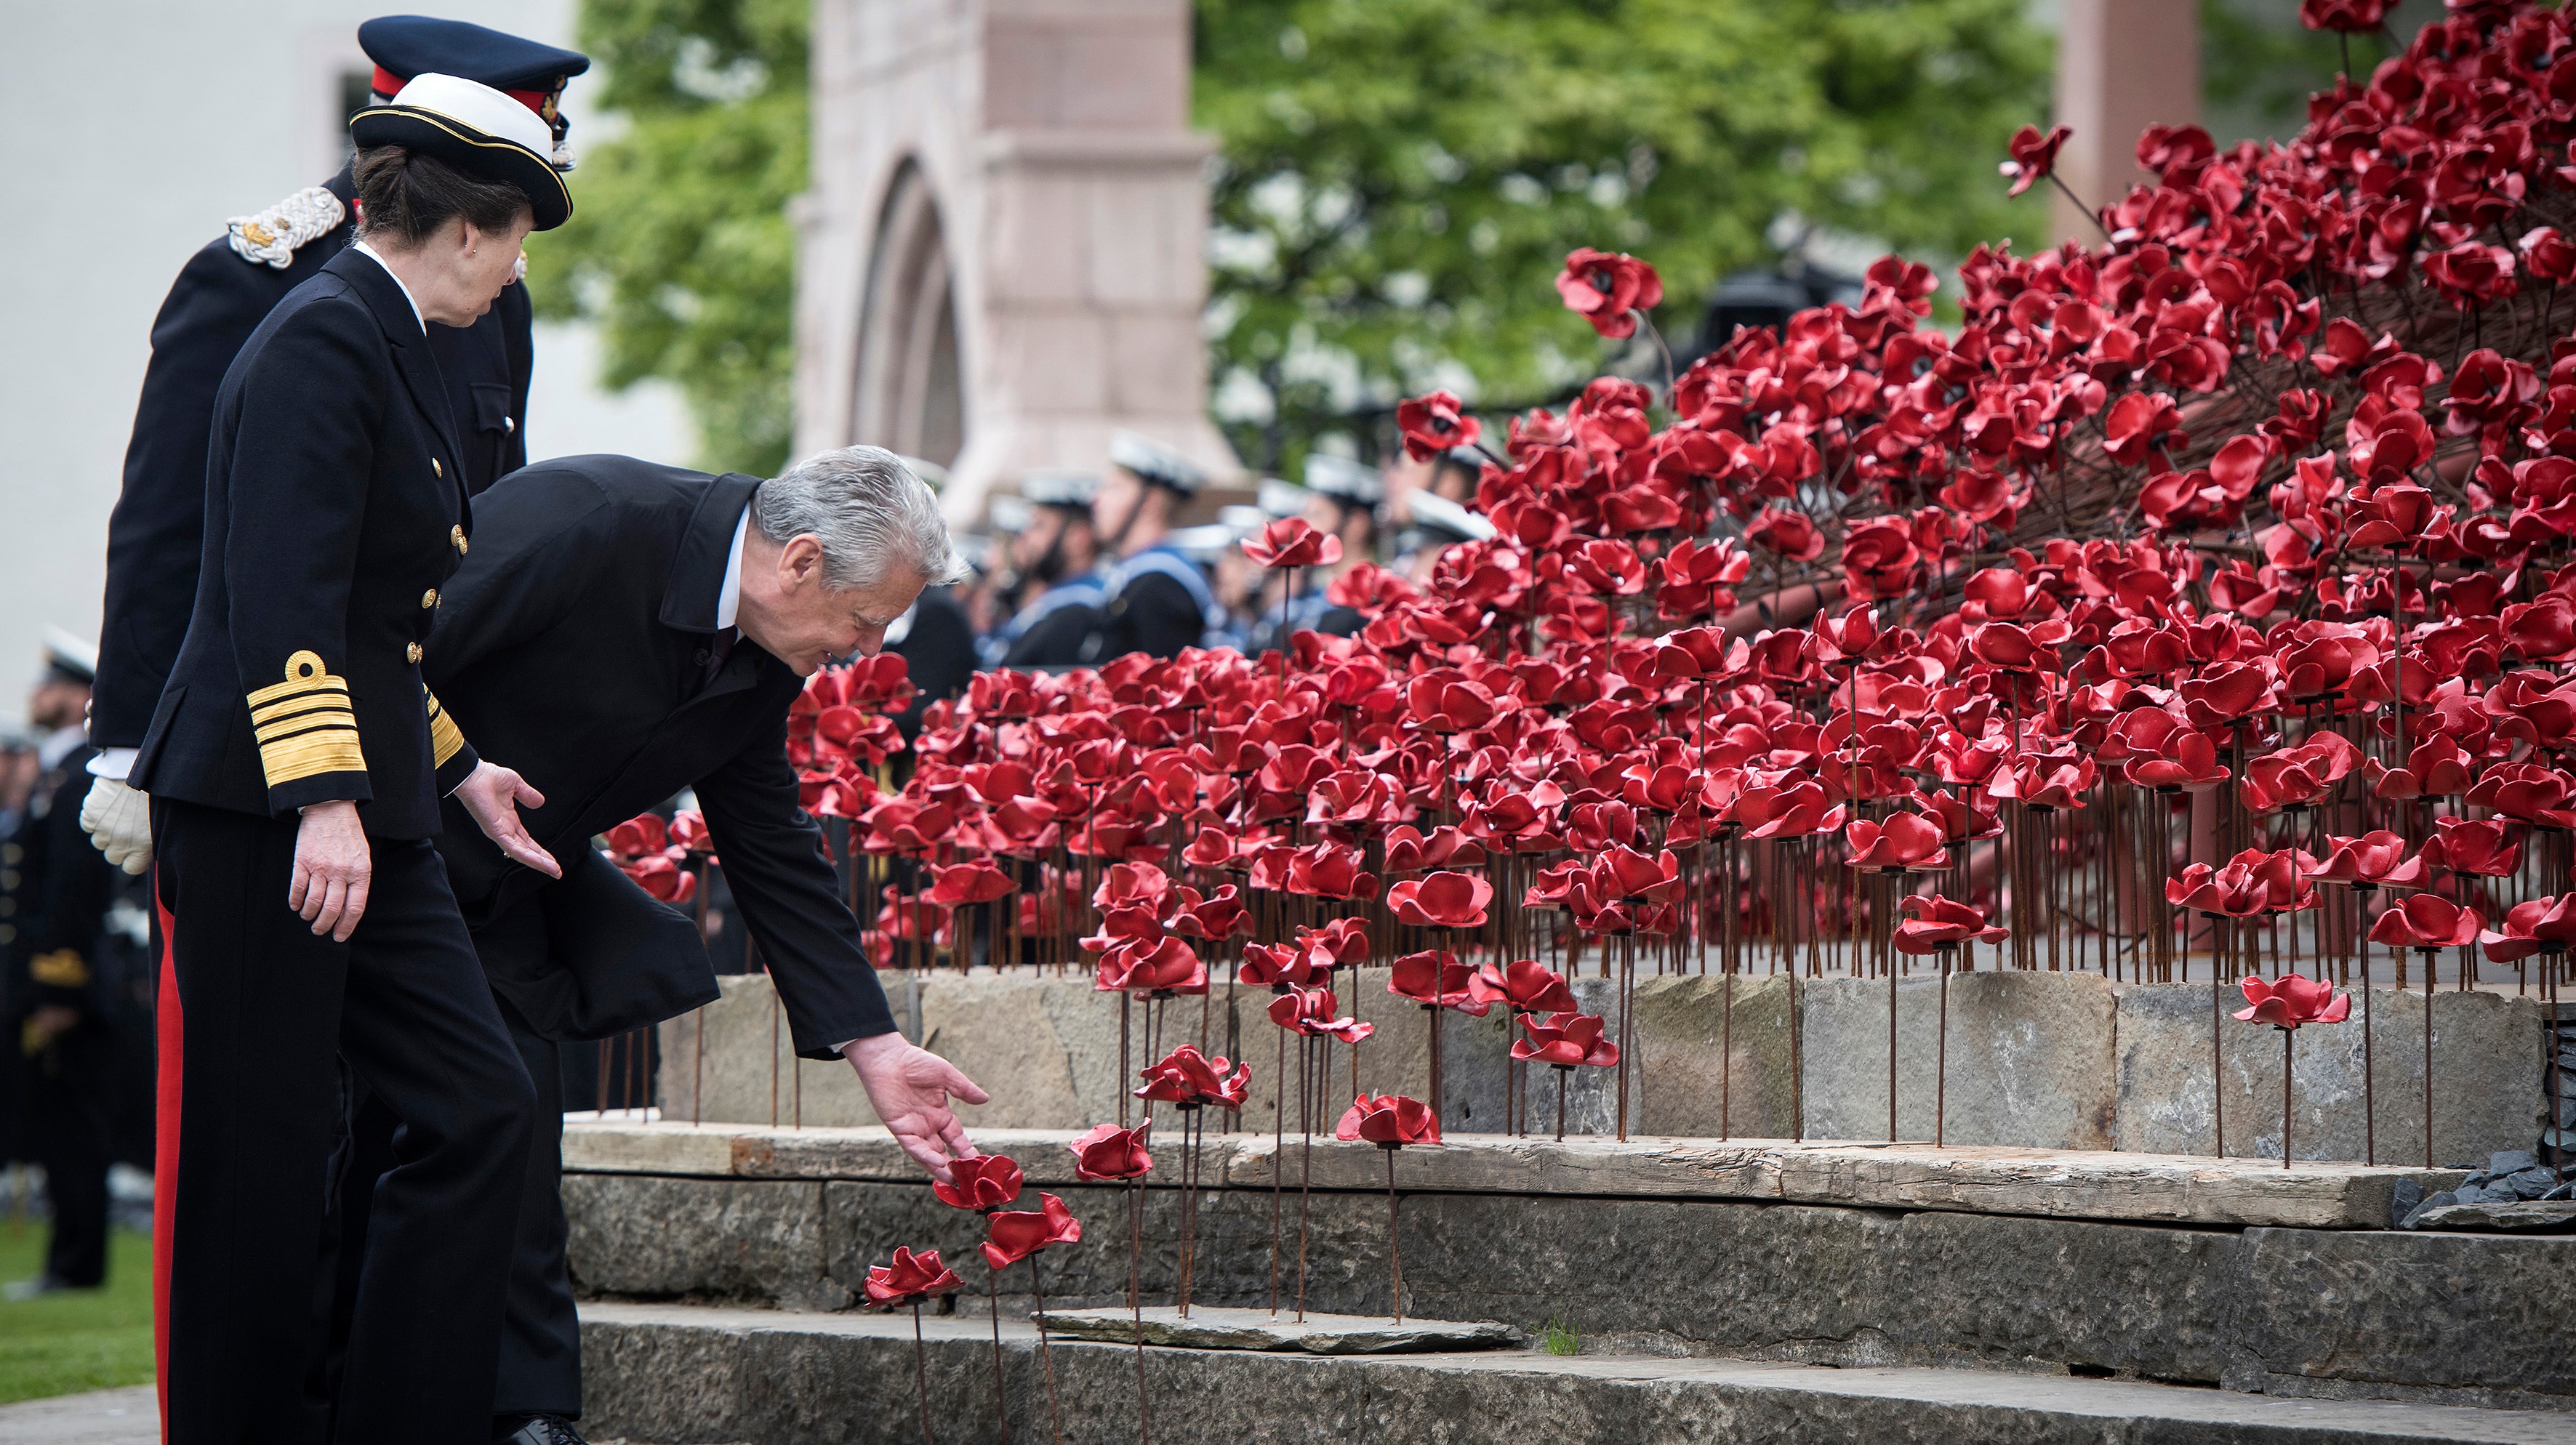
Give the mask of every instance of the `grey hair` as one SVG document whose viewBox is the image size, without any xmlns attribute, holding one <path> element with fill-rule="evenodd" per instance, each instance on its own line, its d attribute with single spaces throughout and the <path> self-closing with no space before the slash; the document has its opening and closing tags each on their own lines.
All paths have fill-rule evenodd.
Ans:
<svg viewBox="0 0 2576 1445">
<path fill-rule="evenodd" d="M 836 590 L 875 586 L 896 566 L 918 570 L 927 586 L 961 581 L 969 572 L 954 547 L 935 495 L 893 452 L 862 444 L 825 452 L 796 463 L 756 490 L 751 505 L 753 521 L 764 538 L 779 546 L 800 535 L 814 535 L 822 546 L 824 584 Z"/>
</svg>

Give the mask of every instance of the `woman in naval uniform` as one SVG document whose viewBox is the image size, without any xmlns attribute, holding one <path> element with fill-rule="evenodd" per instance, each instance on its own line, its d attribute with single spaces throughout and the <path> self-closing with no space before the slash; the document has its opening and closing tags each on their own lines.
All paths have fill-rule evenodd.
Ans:
<svg viewBox="0 0 2576 1445">
<path fill-rule="evenodd" d="M 503 91 L 434 73 L 352 120 L 361 235 L 269 313 L 228 371 L 214 408 L 199 581 L 188 633 L 138 754 L 134 785 L 156 799 L 156 848 L 184 1022 L 178 1167 L 167 1314 L 166 1439 L 179 1445 L 299 1438 L 448 1445 L 485 1439 L 533 1087 L 500 1019 L 433 845 L 441 797 L 455 791 L 494 840 L 525 867 L 557 871 L 519 825 L 513 803 L 542 801 L 511 770 L 480 761 L 421 681 L 422 644 L 472 531 L 459 437 L 426 328 L 472 324 L 513 276 L 527 231 L 560 225 L 571 209 L 543 121 Z M 327 1174 L 342 1104 L 336 1058 L 403 1120 L 394 1167 L 377 1182 L 368 1254 L 335 1401 L 304 1397 Z"/>
</svg>

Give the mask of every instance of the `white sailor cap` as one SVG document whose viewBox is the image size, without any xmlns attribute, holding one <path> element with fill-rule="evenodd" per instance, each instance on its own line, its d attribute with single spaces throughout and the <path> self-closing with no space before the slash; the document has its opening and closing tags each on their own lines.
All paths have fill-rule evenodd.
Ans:
<svg viewBox="0 0 2576 1445">
<path fill-rule="evenodd" d="M 85 686 L 95 683 L 98 661 L 98 647 L 58 627 L 47 627 L 45 634 L 45 653 L 49 678 L 73 682 Z"/>
<path fill-rule="evenodd" d="M 1450 543 L 1488 540 L 1496 535 L 1495 528 L 1487 519 L 1459 504 L 1427 491 L 1416 491 L 1408 499 L 1412 522 L 1406 542 L 1408 551 L 1424 545 L 1445 545 Z"/>
<path fill-rule="evenodd" d="M 1218 509 L 1217 522 L 1234 530 L 1243 536 L 1259 535 L 1272 516 L 1259 506 L 1229 505 Z"/>
<path fill-rule="evenodd" d="M 1087 510 L 1101 488 L 1101 478 L 1093 473 L 1065 470 L 1034 471 L 1021 478 L 1019 494 L 1032 505 Z"/>
<path fill-rule="evenodd" d="M 1189 559 L 1204 566 L 1213 566 L 1240 542 L 1242 535 L 1234 528 L 1218 523 L 1175 529 L 1165 534 L 1165 540 Z"/>
<path fill-rule="evenodd" d="M 1384 481 L 1381 473 L 1354 460 L 1325 453 L 1311 453 L 1306 460 L 1304 474 L 1306 487 L 1311 491 L 1331 497 L 1347 506 L 1374 508 L 1384 499 Z"/>
<path fill-rule="evenodd" d="M 996 493 L 988 499 L 987 513 L 990 524 L 999 533 L 1016 534 L 1026 531 L 1033 519 L 1035 510 L 1032 504 L 1024 497 L 1007 493 Z"/>
<path fill-rule="evenodd" d="M 1136 432 L 1122 429 L 1112 432 L 1108 457 L 1112 464 L 1135 475 L 1147 483 L 1162 486 L 1185 497 L 1195 496 L 1207 478 L 1202 470 L 1175 451 Z"/>
<path fill-rule="evenodd" d="M 1257 508 L 1266 518 L 1277 519 L 1302 515 L 1310 496 L 1306 488 L 1275 478 L 1263 478 L 1256 491 Z"/>
</svg>

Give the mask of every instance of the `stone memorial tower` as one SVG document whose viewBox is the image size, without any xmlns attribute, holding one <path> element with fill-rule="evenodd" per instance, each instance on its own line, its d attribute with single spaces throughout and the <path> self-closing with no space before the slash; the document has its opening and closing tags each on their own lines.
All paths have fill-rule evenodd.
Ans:
<svg viewBox="0 0 2576 1445">
<path fill-rule="evenodd" d="M 1133 428 L 1180 450 L 1225 479 L 1241 468 L 1205 413 L 1207 378 L 1200 322 L 1205 296 L 1206 162 L 1214 143 L 1188 129 L 1192 47 L 1188 0 L 815 0 L 813 38 L 813 190 L 799 202 L 798 452 L 865 441 L 949 465 L 947 505 L 953 520 L 979 517 L 989 496 L 1033 469 L 1102 467 L 1113 429 Z"/>
</svg>

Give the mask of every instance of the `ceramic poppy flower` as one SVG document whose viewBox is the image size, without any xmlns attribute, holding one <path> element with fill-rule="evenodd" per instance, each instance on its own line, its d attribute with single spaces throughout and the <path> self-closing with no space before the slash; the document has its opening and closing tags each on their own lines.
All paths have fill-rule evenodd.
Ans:
<svg viewBox="0 0 2576 1445">
<path fill-rule="evenodd" d="M 1279 885 L 1288 893 L 1339 899 L 1373 899 L 1380 889 L 1377 875 L 1364 871 L 1359 850 L 1325 841 L 1289 851 L 1284 885 Z M 1253 880 L 1256 888 L 1264 886 L 1258 877 Z"/>
<path fill-rule="evenodd" d="M 1427 1105 L 1406 1096 L 1361 1094 L 1335 1125 L 1335 1138 L 1346 1141 L 1360 1140 L 1378 1144 L 1381 1148 L 1394 1149 L 1412 1145 L 1437 1145 L 1442 1143 L 1437 1116 Z"/>
<path fill-rule="evenodd" d="M 2227 781 L 2231 772 L 2217 762 L 2216 747 L 2204 733 L 2191 728 L 2176 728 L 2160 739 L 2156 756 L 2134 758 L 2123 766 L 2123 775 L 2134 785 L 2162 790 L 2201 791 Z"/>
<path fill-rule="evenodd" d="M 682 869 L 676 860 L 663 853 L 621 865 L 628 877 L 657 901 L 678 906 L 694 900 L 698 880 L 695 873 Z"/>
<path fill-rule="evenodd" d="M 1289 517 L 1267 523 L 1258 539 L 1247 538 L 1241 544 L 1244 554 L 1256 563 L 1268 568 L 1329 566 L 1342 561 L 1342 546 L 1339 537 L 1321 531 L 1303 518 Z"/>
<path fill-rule="evenodd" d="M 2425 867 L 2481 876 L 2498 877 L 2517 872 L 2520 866 L 2523 849 L 2508 822 L 2498 819 L 2463 820 L 2454 817 L 2435 820 L 2436 837 L 2425 841 L 2420 854 Z"/>
<path fill-rule="evenodd" d="M 1082 1226 L 1059 1196 L 1042 1192 L 1038 1211 L 996 1211 L 987 1216 L 987 1240 L 980 1248 L 989 1267 L 998 1271 L 1055 1245 L 1078 1243 L 1082 1237 Z"/>
<path fill-rule="evenodd" d="M 1523 1014 L 1518 1018 L 1526 1037 L 1512 1043 L 1511 1056 L 1515 1061 L 1543 1063 L 1556 1068 L 1617 1066 L 1621 1051 L 1618 1046 L 1602 1037 L 1605 1026 L 1603 1018 L 1567 1010 L 1545 1015 Z"/>
<path fill-rule="evenodd" d="M 1606 253 L 1586 247 L 1569 252 L 1555 285 L 1566 307 L 1581 316 L 1605 339 L 1622 339 L 1635 335 L 1636 311 L 1661 305 L 1663 297 L 1662 283 L 1653 266 L 1626 254 Z"/>
<path fill-rule="evenodd" d="M 1293 944 L 1266 945 L 1246 944 L 1237 977 L 1239 983 L 1256 987 L 1299 987 L 1310 983 L 1312 975 L 1306 950 Z"/>
<path fill-rule="evenodd" d="M 888 1308 L 911 1306 L 955 1292 L 963 1286 L 962 1279 L 942 1264 L 938 1250 L 924 1251 L 917 1255 L 905 1247 L 898 1246 L 889 1264 L 869 1267 L 863 1291 L 870 1304 Z"/>
<path fill-rule="evenodd" d="M 1165 1058 L 1140 1072 L 1143 1084 L 1132 1092 L 1135 1097 L 1196 1107 L 1215 1107 L 1232 1111 L 1241 1109 L 1247 1095 L 1250 1073 L 1249 1067 L 1232 1065 L 1226 1058 L 1207 1059 L 1193 1046 L 1185 1044 L 1174 1048 Z"/>
<path fill-rule="evenodd" d="M 1892 943 L 1898 951 L 1917 955 L 1928 954 L 1969 942 L 1997 942 L 2007 936 L 2007 929 L 1987 924 L 1985 913 L 1972 905 L 1943 897 L 1914 895 L 1904 898 L 1899 905 L 1905 916 L 1894 929 Z"/>
<path fill-rule="evenodd" d="M 1015 1201 L 1024 1187 L 1024 1173 L 1012 1159 L 999 1154 L 985 1154 L 950 1161 L 952 1182 L 934 1184 L 934 1193 L 942 1202 L 958 1208 L 974 1210 L 992 1210 Z"/>
<path fill-rule="evenodd" d="M 692 853 L 709 852 L 713 846 L 711 834 L 702 813 L 694 809 L 680 809 L 675 811 L 668 827 L 669 845 L 680 847 Z"/>
<path fill-rule="evenodd" d="M 1899 811 L 1890 814 L 1882 824 L 1857 819 L 1846 825 L 1845 837 L 1852 854 L 1848 866 L 1875 871 L 1938 871 L 1951 866 L 1940 823 L 1917 813 Z"/>
<path fill-rule="evenodd" d="M 1146 1145 L 1151 1121 L 1126 1130 L 1111 1124 L 1097 1125 L 1067 1146 L 1074 1155 L 1077 1176 L 1085 1180 L 1120 1181 L 1137 1178 L 1153 1170 L 1153 1161 Z"/>
<path fill-rule="evenodd" d="M 2420 892 L 2407 895 L 2398 905 L 2381 913 L 2368 934 L 2372 941 L 2394 946 L 2423 949 L 2464 946 L 2478 941 L 2483 930 L 2480 914 L 2433 894 Z"/>
<path fill-rule="evenodd" d="M 2354 34 L 2372 33 L 2380 29 L 2392 0 L 2301 0 L 2299 15 L 2301 21 L 2308 29 L 2341 31 Z"/>
<path fill-rule="evenodd" d="M 2057 153 L 2071 133 L 2071 128 L 2062 125 L 2053 127 L 2044 136 L 2036 125 L 2024 125 L 2008 142 L 2010 158 L 1999 166 L 2000 173 L 2013 181 L 2008 196 L 2018 197 L 2032 185 L 2048 177 L 2053 170 Z"/>
<path fill-rule="evenodd" d="M 1770 508 L 1758 514 L 1746 527 L 1746 540 L 1792 561 L 1813 562 L 1822 556 L 1826 546 L 1825 537 L 1810 517 L 1803 513 L 1781 508 Z"/>
<path fill-rule="evenodd" d="M 1208 986 L 1207 968 L 1194 952 L 1176 936 L 1163 936 L 1158 941 L 1138 940 L 1120 943 L 1104 952 L 1096 971 L 1095 990 L 1103 992 L 1170 993 L 1202 994 Z"/>
<path fill-rule="evenodd" d="M 1319 927 L 1299 927 L 1296 937 L 1297 945 L 1305 950 L 1310 966 L 1318 970 L 1357 965 L 1369 959 L 1372 949 L 1365 919 L 1356 917 L 1331 919 Z"/>
<path fill-rule="evenodd" d="M 1375 1026 L 1347 1016 L 1337 1016 L 1337 997 L 1329 987 L 1295 988 L 1274 999 L 1268 1009 L 1270 1020 L 1284 1029 L 1306 1036 L 1327 1036 L 1355 1045 L 1371 1036 Z"/>
<path fill-rule="evenodd" d="M 987 861 L 977 860 L 934 870 L 934 883 L 928 895 L 932 902 L 944 906 L 958 906 L 994 901 L 1014 891 L 1017 886 L 1009 876 Z"/>
<path fill-rule="evenodd" d="M 1492 885 L 1481 876 L 1445 871 L 1431 874 L 1419 880 L 1409 879 L 1396 883 L 1387 890 L 1387 902 L 1399 922 L 1421 927 L 1474 928 L 1485 925 L 1488 905 L 1492 897 Z"/>
<path fill-rule="evenodd" d="M 2501 930 L 2483 930 L 2479 938 L 2488 961 L 2500 963 L 2515 962 L 2540 952 L 2563 953 L 2576 939 L 2576 892 L 2555 897 L 2532 899 L 2517 905 L 2507 911 Z"/>
<path fill-rule="evenodd" d="M 1464 412 L 1461 400 L 1444 389 L 1398 403 L 1397 422 L 1409 458 L 1421 462 L 1455 448 L 1470 446 L 1478 441 L 1482 427 L 1477 418 Z"/>
<path fill-rule="evenodd" d="M 2237 1020 L 2266 1024 L 2284 1030 L 2294 1030 L 2305 1025 L 2343 1022 L 2349 1015 L 2350 995 L 2337 993 L 2329 982 L 2291 973 L 2272 981 L 2250 976 L 2239 982 L 2249 1006 L 2232 1014 Z"/>
<path fill-rule="evenodd" d="M 2328 836 L 2328 857 L 2307 876 L 2316 883 L 2414 888 L 2424 886 L 2431 871 L 2420 856 L 2411 856 L 2404 839 L 2390 830 L 2374 830 L 2358 837 Z"/>
<path fill-rule="evenodd" d="M 1249 931 L 1249 914 L 1235 886 L 1229 884 L 1204 897 L 1185 885 L 1177 889 L 1177 906 L 1170 920 L 1172 931 L 1180 936 L 1216 941 Z"/>
<path fill-rule="evenodd" d="M 1515 1013 L 1572 1013 L 1578 1005 L 1564 976 L 1531 959 L 1520 959 L 1501 964 L 1488 960 L 1470 978 L 1467 985 L 1471 998 L 1484 1003 L 1502 1002 Z"/>
<path fill-rule="evenodd" d="M 1428 1007 L 1443 1007 L 1482 1017 L 1490 1007 L 1489 1001 L 1476 998 L 1469 989 L 1472 971 L 1447 950 L 1428 950 L 1399 957 L 1393 965 L 1388 986 L 1389 994 L 1414 1000 Z"/>
</svg>

